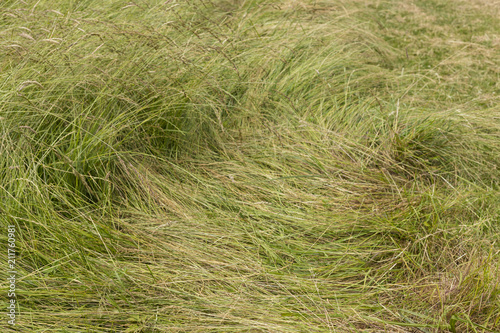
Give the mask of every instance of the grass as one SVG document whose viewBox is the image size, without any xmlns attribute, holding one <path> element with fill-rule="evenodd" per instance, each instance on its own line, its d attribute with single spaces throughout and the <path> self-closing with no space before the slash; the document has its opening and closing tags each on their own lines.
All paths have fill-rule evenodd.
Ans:
<svg viewBox="0 0 500 333">
<path fill-rule="evenodd" d="M 0 150 L 0 218 L 2 226 L 15 225 L 17 245 L 17 330 L 27 332 L 494 332 L 500 329 L 499 220 L 500 131 L 499 86 L 500 62 L 498 4 L 491 0 L 335 1 L 190 0 L 184 1 L 39 1 L 3 1 L 0 7 Z M 0 323 L 3 330 L 13 330 L 5 318 Z M 9 287 L 3 282 L 0 289 L 5 296 Z M 0 237 L 7 247 L 7 230 Z M 4 282 L 8 276 L 6 268 L 0 274 Z"/>
</svg>

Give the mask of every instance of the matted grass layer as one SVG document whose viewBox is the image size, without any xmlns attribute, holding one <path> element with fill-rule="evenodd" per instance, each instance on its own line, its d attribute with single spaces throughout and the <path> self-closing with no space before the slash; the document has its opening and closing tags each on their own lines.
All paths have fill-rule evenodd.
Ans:
<svg viewBox="0 0 500 333">
<path fill-rule="evenodd" d="M 16 329 L 23 332 L 490 332 L 500 330 L 500 192 L 500 43 L 499 3 L 490 0 L 332 1 L 193 0 L 189 1 L 39 1 L 2 1 L 0 5 L 0 199 L 1 243 L 7 246 L 7 225 L 16 225 L 17 310 Z M 0 292 L 7 296 L 7 267 L 0 271 Z M 2 330 L 10 330 L 6 314 L 0 322 Z"/>
</svg>

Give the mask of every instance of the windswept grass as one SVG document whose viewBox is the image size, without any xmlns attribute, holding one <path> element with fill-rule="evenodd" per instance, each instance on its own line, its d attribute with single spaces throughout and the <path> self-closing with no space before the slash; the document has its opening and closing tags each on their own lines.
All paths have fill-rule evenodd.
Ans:
<svg viewBox="0 0 500 333">
<path fill-rule="evenodd" d="M 489 0 L 331 1 L 192 0 L 188 1 L 3 1 L 0 5 L 0 218 L 4 230 L 0 238 L 7 245 L 7 225 L 17 226 L 17 331 L 27 332 L 494 332 L 500 330 L 500 211 L 499 4 Z M 8 289 L 6 268 L 0 272 L 2 294 Z M 5 318 L 0 323 L 3 330 L 12 329 Z"/>
</svg>

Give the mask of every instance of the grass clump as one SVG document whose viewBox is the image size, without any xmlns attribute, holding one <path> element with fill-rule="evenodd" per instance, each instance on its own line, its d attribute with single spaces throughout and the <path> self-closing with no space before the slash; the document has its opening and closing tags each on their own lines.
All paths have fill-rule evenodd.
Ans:
<svg viewBox="0 0 500 333">
<path fill-rule="evenodd" d="M 500 156 L 498 93 L 497 7 L 488 1 L 467 1 L 421 0 L 409 4 L 402 1 L 276 1 L 89 2 L 6 2 L 1 3 L 0 146 L 0 206 L 2 226 L 16 225 L 18 249 L 18 327 L 25 331 L 82 332 L 360 332 L 491 332 L 499 329 L 499 185 Z M 471 22 L 468 30 L 459 22 Z"/>
</svg>

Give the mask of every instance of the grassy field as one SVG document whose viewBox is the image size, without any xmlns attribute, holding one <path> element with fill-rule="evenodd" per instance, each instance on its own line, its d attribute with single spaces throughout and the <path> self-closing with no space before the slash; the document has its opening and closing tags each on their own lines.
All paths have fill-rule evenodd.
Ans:
<svg viewBox="0 0 500 333">
<path fill-rule="evenodd" d="M 500 72 L 500 2 L 493 0 L 281 0 L 97 1 L 3 0 L 0 4 L 0 246 L 5 254 L 0 273 L 1 331 L 46 332 L 500 332 Z M 16 262 L 16 326 L 8 324 L 9 270 L 7 264 L 8 226 L 15 226 Z"/>
</svg>

